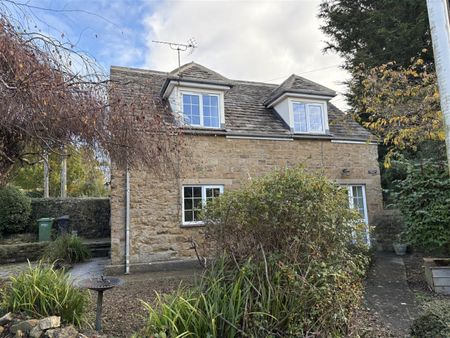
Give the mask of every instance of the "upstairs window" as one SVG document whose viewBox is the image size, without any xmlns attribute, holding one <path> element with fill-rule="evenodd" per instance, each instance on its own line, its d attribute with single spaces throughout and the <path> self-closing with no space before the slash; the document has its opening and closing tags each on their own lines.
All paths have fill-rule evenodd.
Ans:
<svg viewBox="0 0 450 338">
<path fill-rule="evenodd" d="M 182 93 L 182 111 L 185 125 L 198 126 L 210 128 L 219 128 L 221 124 L 220 118 L 219 95 L 204 93 Z"/>
<path fill-rule="evenodd" d="M 323 105 L 311 103 L 293 102 L 293 109 L 294 131 L 296 133 L 324 133 L 325 129 L 325 121 Z"/>
<path fill-rule="evenodd" d="M 183 225 L 199 225 L 203 224 L 201 217 L 201 212 L 207 202 L 219 196 L 223 193 L 223 185 L 203 185 L 201 186 L 184 186 L 182 200 L 183 198 Z"/>
</svg>

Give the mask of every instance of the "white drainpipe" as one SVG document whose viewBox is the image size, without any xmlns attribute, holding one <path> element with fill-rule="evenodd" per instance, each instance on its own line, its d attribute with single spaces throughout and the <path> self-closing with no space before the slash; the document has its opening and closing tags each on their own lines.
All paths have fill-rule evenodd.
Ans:
<svg viewBox="0 0 450 338">
<path fill-rule="evenodd" d="M 446 136 L 447 156 L 448 163 L 450 164 L 450 28 L 448 6 L 447 0 L 427 0 L 427 4 L 434 54 L 440 97 L 441 108 L 444 118 L 444 124 Z"/>
<path fill-rule="evenodd" d="M 125 274 L 129 274 L 130 272 L 130 174 L 129 169 L 127 163 L 126 170 L 126 190 L 125 194 L 126 199 L 125 210 Z"/>
</svg>

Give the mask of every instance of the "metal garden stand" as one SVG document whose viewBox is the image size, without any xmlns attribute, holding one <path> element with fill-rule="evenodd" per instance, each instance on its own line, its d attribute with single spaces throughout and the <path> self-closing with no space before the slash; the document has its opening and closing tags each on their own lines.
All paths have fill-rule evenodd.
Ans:
<svg viewBox="0 0 450 338">
<path fill-rule="evenodd" d="M 80 287 L 86 288 L 97 292 L 97 303 L 96 314 L 95 327 L 96 331 L 101 331 L 102 329 L 101 321 L 102 313 L 103 296 L 103 292 L 110 289 L 123 284 L 123 280 L 119 278 L 115 277 L 107 277 L 103 276 L 96 278 L 90 278 L 82 280 L 79 284 Z"/>
</svg>

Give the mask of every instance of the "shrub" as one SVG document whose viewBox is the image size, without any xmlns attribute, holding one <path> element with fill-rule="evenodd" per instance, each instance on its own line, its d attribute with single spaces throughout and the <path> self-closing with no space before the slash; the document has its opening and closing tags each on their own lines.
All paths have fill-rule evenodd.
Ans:
<svg viewBox="0 0 450 338">
<path fill-rule="evenodd" d="M 82 262 L 88 259 L 91 255 L 89 250 L 79 237 L 74 235 L 66 234 L 59 237 L 57 237 L 55 241 L 49 243 L 45 250 L 44 255 L 44 259 L 50 262 L 54 262 L 60 260 L 64 261 L 65 263 L 72 264 Z"/>
<path fill-rule="evenodd" d="M 19 233 L 25 229 L 29 221 L 31 210 L 31 200 L 16 188 L 9 186 L 0 188 L 0 234 L 8 234 Z"/>
<path fill-rule="evenodd" d="M 418 338 L 427 338 L 450 337 L 450 302 L 447 300 L 435 300 L 424 305 L 424 310 L 421 316 L 414 320 L 411 330 L 411 336 Z"/>
<path fill-rule="evenodd" d="M 348 274 L 331 266 L 311 263 L 309 271 L 301 272 L 296 266 L 284 264 L 274 257 L 266 257 L 267 261 L 254 261 L 250 259 L 239 265 L 229 256 L 223 256 L 212 265 L 203 276 L 199 285 L 192 289 L 179 288 L 174 294 L 158 295 L 154 305 L 146 304 L 149 314 L 144 336 L 167 337 L 189 336 L 194 337 L 300 337 L 315 334 L 319 336 L 339 336 L 345 333 L 348 321 L 348 315 L 357 303 L 360 292 L 358 277 L 349 278 Z"/>
<path fill-rule="evenodd" d="M 310 261 L 344 260 L 349 259 L 348 246 L 354 237 L 352 233 L 362 225 L 358 223 L 360 216 L 348 208 L 348 196 L 345 189 L 331 182 L 322 175 L 307 174 L 302 168 L 281 170 L 252 181 L 240 189 L 226 192 L 223 196 L 208 203 L 205 216 L 205 221 L 209 238 L 213 239 L 215 247 L 220 254 L 223 250 L 239 258 L 258 256 L 261 245 L 267 254 L 273 252 L 288 254 L 285 258 L 308 265 Z"/>
<path fill-rule="evenodd" d="M 359 216 L 349 209 L 347 197 L 343 189 L 323 177 L 308 174 L 299 168 L 277 172 L 253 181 L 239 190 L 228 192 L 208 204 L 205 216 L 209 237 L 218 249 L 215 262 L 205 273 L 198 285 L 191 290 L 180 288 L 173 295 L 159 296 L 154 306 L 148 305 L 149 316 L 144 336 L 167 337 L 183 336 L 220 337 L 248 336 L 255 337 L 320 336 L 345 336 L 350 316 L 361 298 L 361 280 L 368 262 L 367 249 L 361 245 L 351 245 L 354 227 Z"/>
<path fill-rule="evenodd" d="M 46 266 L 41 262 L 35 267 L 29 266 L 28 270 L 21 273 L 16 277 L 10 277 L 11 284 L 5 288 L 3 296 L 1 308 L 5 309 L 12 312 L 22 312 L 34 317 L 44 317 L 52 315 L 60 315 L 63 322 L 73 324 L 79 326 L 85 321 L 85 315 L 90 297 L 88 291 L 76 288 L 72 284 L 68 274 L 61 270 L 56 270 L 51 266 Z"/>
<path fill-rule="evenodd" d="M 450 242 L 450 228 L 448 225 L 450 222 L 450 179 L 446 163 L 437 161 L 424 161 L 419 164 L 409 164 L 408 171 L 406 179 L 398 183 L 397 203 L 399 208 L 404 216 L 407 227 L 407 234 L 409 242 L 416 247 L 428 251 L 434 251 L 439 252 L 448 251 L 448 246 Z"/>
</svg>

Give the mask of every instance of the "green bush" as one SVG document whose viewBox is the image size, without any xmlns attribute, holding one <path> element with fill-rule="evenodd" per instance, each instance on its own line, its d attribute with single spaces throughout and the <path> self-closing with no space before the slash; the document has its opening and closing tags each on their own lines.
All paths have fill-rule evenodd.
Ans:
<svg viewBox="0 0 450 338">
<path fill-rule="evenodd" d="M 84 261 L 91 257 L 89 250 L 79 237 L 74 235 L 66 234 L 59 237 L 57 237 L 55 241 L 49 243 L 45 250 L 43 258 L 49 262 L 62 261 L 69 264 L 79 263 Z"/>
<path fill-rule="evenodd" d="M 61 270 L 56 270 L 49 266 L 40 263 L 35 267 L 29 266 L 28 270 L 21 273 L 16 277 L 10 277 L 11 284 L 2 290 L 3 298 L 0 308 L 16 313 L 20 312 L 35 317 L 44 317 L 52 315 L 60 316 L 63 322 L 73 324 L 79 326 L 85 321 L 85 317 L 90 298 L 88 291 L 77 288 L 73 286 L 68 274 Z"/>
<path fill-rule="evenodd" d="M 361 217 L 355 211 L 348 209 L 348 196 L 346 190 L 340 186 L 329 181 L 325 176 L 306 173 L 301 167 L 292 169 L 281 170 L 252 181 L 238 190 L 225 192 L 223 196 L 208 203 L 204 217 L 208 235 L 214 242 L 214 246 L 219 254 L 225 251 L 239 258 L 258 256 L 261 245 L 267 253 L 285 253 L 288 261 L 301 262 L 307 266 L 310 261 L 344 261 L 350 258 L 348 252 L 348 245 L 354 238 L 353 232 L 361 233 L 363 225 L 358 222 Z"/>
<path fill-rule="evenodd" d="M 7 234 L 19 233 L 25 229 L 29 221 L 31 210 L 31 199 L 25 195 L 16 188 L 9 186 L 6 187 L 0 188 L 0 235 Z"/>
<path fill-rule="evenodd" d="M 349 313 L 357 303 L 360 293 L 359 280 L 336 268 L 312 263 L 309 270 L 303 272 L 295 266 L 284 264 L 274 256 L 258 261 L 248 260 L 239 265 L 232 257 L 222 255 L 206 272 L 197 286 L 190 289 L 180 288 L 173 294 L 158 296 L 154 304 L 145 304 L 149 312 L 147 324 L 143 334 L 148 337 L 302 337 L 314 334 L 318 336 L 343 336 L 346 331 Z"/>
<path fill-rule="evenodd" d="M 424 310 L 421 316 L 415 319 L 411 328 L 411 333 L 412 337 L 421 338 L 431 338 L 450 337 L 450 300 L 435 300 L 424 305 Z"/>
<path fill-rule="evenodd" d="M 419 164 L 409 164 L 408 171 L 406 179 L 398 183 L 397 204 L 403 215 L 407 226 L 407 234 L 410 244 L 425 251 L 445 252 L 449 252 L 450 234 L 450 228 L 448 225 L 450 222 L 450 179 L 446 163 L 437 161 L 424 161 Z"/>
<path fill-rule="evenodd" d="M 166 337 L 247 337 L 342 336 L 346 334 L 350 318 L 361 297 L 361 280 L 368 262 L 367 249 L 363 245 L 351 244 L 359 215 L 348 209 L 348 200 L 345 191 L 322 176 L 309 175 L 299 168 L 277 172 L 253 181 L 238 190 L 228 192 L 208 204 L 204 219 L 207 226 L 207 235 L 217 249 L 215 262 L 206 272 L 197 286 L 191 289 L 181 288 L 171 295 L 159 296 L 155 305 L 147 305 L 149 313 L 145 336 Z"/>
</svg>

